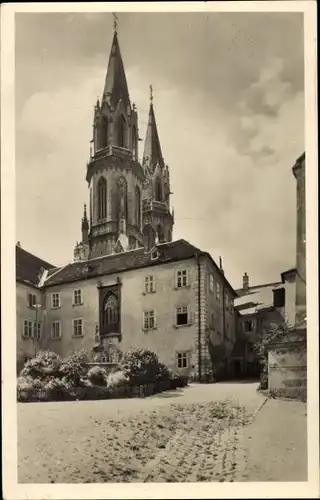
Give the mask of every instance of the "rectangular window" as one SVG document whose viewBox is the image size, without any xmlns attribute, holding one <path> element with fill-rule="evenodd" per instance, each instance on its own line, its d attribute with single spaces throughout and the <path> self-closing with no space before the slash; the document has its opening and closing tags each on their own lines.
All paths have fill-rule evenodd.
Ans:
<svg viewBox="0 0 320 500">
<path fill-rule="evenodd" d="M 145 279 L 145 293 L 151 293 L 155 292 L 155 281 L 154 276 L 147 276 Z"/>
<path fill-rule="evenodd" d="M 225 306 L 226 310 L 229 310 L 229 298 L 227 293 L 225 293 Z"/>
<path fill-rule="evenodd" d="M 245 320 L 244 323 L 244 331 L 247 332 L 252 332 L 253 328 L 253 324 L 252 320 Z"/>
<path fill-rule="evenodd" d="M 41 323 L 39 323 L 33 322 L 33 335 L 35 339 L 40 339 L 41 337 Z"/>
<path fill-rule="evenodd" d="M 79 337 L 83 335 L 83 320 L 81 319 L 74 319 L 73 322 L 73 334 L 75 337 Z"/>
<path fill-rule="evenodd" d="M 188 306 L 181 306 L 176 308 L 176 325 L 179 326 L 184 325 L 188 325 L 189 321 L 188 314 Z"/>
<path fill-rule="evenodd" d="M 214 290 L 214 279 L 212 274 L 210 274 L 209 280 L 209 284 L 210 292 L 212 292 L 213 294 Z"/>
<path fill-rule="evenodd" d="M 52 324 L 52 337 L 53 339 L 57 339 L 61 338 L 61 326 L 60 321 L 54 321 Z"/>
<path fill-rule="evenodd" d="M 285 288 L 281 288 L 273 290 L 274 300 L 274 307 L 277 308 L 281 308 L 285 306 Z"/>
<path fill-rule="evenodd" d="M 178 288 L 187 287 L 188 285 L 188 274 L 187 270 L 178 270 L 176 276 L 176 287 Z"/>
<path fill-rule="evenodd" d="M 143 320 L 144 328 L 145 330 L 154 329 L 155 327 L 155 314 L 154 310 L 144 311 L 144 316 Z"/>
<path fill-rule="evenodd" d="M 217 300 L 220 300 L 220 285 L 217 281 L 216 286 L 216 296 Z"/>
<path fill-rule="evenodd" d="M 60 306 L 60 293 L 52 293 L 51 298 L 51 304 L 52 308 L 59 308 Z"/>
<path fill-rule="evenodd" d="M 74 305 L 81 305 L 83 302 L 82 294 L 82 290 L 78 289 L 79 290 L 74 290 L 74 294 L 73 301 Z"/>
<path fill-rule="evenodd" d="M 178 352 L 177 355 L 177 367 L 180 368 L 188 368 L 188 353 L 184 352 Z"/>
<path fill-rule="evenodd" d="M 28 305 L 31 309 L 36 303 L 36 295 L 34 294 L 29 293 L 28 296 Z"/>
<path fill-rule="evenodd" d="M 24 323 L 23 336 L 27 338 L 32 338 L 33 334 L 33 326 L 32 321 L 26 320 L 24 320 Z"/>
</svg>

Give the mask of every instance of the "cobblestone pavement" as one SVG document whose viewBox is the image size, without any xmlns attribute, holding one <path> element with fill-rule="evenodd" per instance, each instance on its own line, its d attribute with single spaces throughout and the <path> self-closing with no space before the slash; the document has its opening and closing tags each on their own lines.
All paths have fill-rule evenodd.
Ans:
<svg viewBox="0 0 320 500">
<path fill-rule="evenodd" d="M 182 390 L 167 392 L 144 399 L 61 403 L 27 403 L 18 405 L 18 482 L 29 483 L 142 482 L 237 481 L 246 480 L 246 447 L 244 441 L 244 427 L 265 400 L 256 390 L 257 384 L 240 384 L 227 384 L 193 385 Z"/>
<path fill-rule="evenodd" d="M 217 423 L 208 424 L 206 412 L 204 412 L 202 421 L 190 421 L 192 432 L 182 431 L 177 431 L 164 450 L 157 455 L 155 459 L 144 468 L 137 478 L 136 482 L 184 482 L 243 481 L 247 478 L 245 465 L 247 460 L 246 451 L 243 440 L 243 426 L 250 421 L 243 408 L 237 408 L 232 417 Z"/>
</svg>

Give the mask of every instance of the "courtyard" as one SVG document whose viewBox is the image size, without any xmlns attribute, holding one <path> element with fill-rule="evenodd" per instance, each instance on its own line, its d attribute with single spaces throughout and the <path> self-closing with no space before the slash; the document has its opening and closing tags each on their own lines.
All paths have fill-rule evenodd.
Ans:
<svg viewBox="0 0 320 500">
<path fill-rule="evenodd" d="M 268 400 L 256 391 L 258 384 L 253 382 L 204 384 L 192 384 L 188 387 L 155 395 L 147 398 L 94 401 L 48 403 L 18 403 L 18 482 L 23 483 L 88 483 L 121 482 L 272 481 L 307 481 L 307 413 L 305 404 L 291 401 Z"/>
</svg>

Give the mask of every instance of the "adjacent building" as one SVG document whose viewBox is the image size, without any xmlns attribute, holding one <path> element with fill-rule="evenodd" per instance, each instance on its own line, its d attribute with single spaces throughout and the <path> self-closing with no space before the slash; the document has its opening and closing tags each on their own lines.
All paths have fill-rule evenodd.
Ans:
<svg viewBox="0 0 320 500">
<path fill-rule="evenodd" d="M 53 267 L 53 266 L 23 249 L 19 242 L 16 246 L 16 323 L 17 345 L 17 370 L 20 371 L 24 364 L 28 359 L 33 357 L 42 346 L 43 339 L 45 335 L 44 321 L 45 317 L 44 300 L 44 294 L 40 287 L 42 277 L 45 271 Z"/>
</svg>

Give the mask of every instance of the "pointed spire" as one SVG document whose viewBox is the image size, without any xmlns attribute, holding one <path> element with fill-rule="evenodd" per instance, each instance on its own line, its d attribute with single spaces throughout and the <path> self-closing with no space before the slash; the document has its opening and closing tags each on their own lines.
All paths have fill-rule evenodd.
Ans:
<svg viewBox="0 0 320 500">
<path fill-rule="evenodd" d="M 114 32 L 108 66 L 102 101 L 107 101 L 115 109 L 121 98 L 126 107 L 130 102 L 130 101 L 127 83 L 122 59 L 117 34 L 117 17 L 114 13 Z"/>
<path fill-rule="evenodd" d="M 161 150 L 160 142 L 158 134 L 154 111 L 153 104 L 153 88 L 150 84 L 150 103 L 148 125 L 147 127 L 145 144 L 143 158 L 143 165 L 151 171 L 153 172 L 158 163 L 162 169 L 164 167 L 164 163 Z"/>
<path fill-rule="evenodd" d="M 82 230 L 88 230 L 89 228 L 89 223 L 87 215 L 87 211 L 86 204 L 84 204 L 84 214 L 82 220 Z"/>
</svg>

